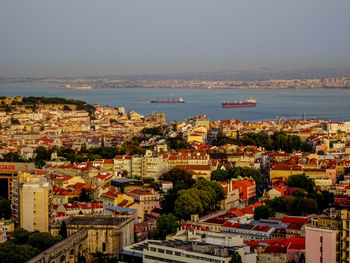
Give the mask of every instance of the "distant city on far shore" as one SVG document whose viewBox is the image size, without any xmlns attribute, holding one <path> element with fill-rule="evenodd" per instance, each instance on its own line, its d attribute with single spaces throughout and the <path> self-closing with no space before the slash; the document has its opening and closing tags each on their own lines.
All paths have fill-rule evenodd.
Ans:
<svg viewBox="0 0 350 263">
<path fill-rule="evenodd" d="M 57 89 L 76 89 L 80 90 L 101 89 L 124 88 L 180 88 L 203 89 L 310 89 L 333 88 L 337 89 L 346 88 L 350 88 L 350 69 L 320 69 L 316 70 L 295 70 L 274 72 L 269 70 L 233 71 L 202 72 L 196 73 L 178 73 L 174 74 L 122 75 L 88 76 L 63 77 L 53 76 L 31 77 L 16 77 L 0 76 L 0 83 L 25 83 L 29 82 L 52 83 L 57 83 Z"/>
</svg>

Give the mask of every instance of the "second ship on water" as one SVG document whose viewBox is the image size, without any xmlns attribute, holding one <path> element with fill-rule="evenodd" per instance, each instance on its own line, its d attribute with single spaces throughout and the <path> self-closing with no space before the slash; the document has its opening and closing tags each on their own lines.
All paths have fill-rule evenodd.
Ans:
<svg viewBox="0 0 350 263">
<path fill-rule="evenodd" d="M 241 101 L 227 102 L 223 102 L 222 105 L 223 108 L 229 108 L 246 107 L 256 107 L 257 103 L 255 99 L 251 98 L 245 101 Z"/>
<path fill-rule="evenodd" d="M 157 99 L 149 101 L 152 103 L 183 103 L 185 102 L 183 98 L 179 97 L 181 98 L 176 99 L 172 97 L 173 98 L 163 99 Z"/>
</svg>

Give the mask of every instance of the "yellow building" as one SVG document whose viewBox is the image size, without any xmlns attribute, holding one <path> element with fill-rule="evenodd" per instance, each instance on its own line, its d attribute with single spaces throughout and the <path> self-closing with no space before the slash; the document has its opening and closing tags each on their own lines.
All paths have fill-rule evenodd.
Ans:
<svg viewBox="0 0 350 263">
<path fill-rule="evenodd" d="M 187 142 L 189 143 L 195 141 L 197 141 L 201 143 L 205 142 L 203 140 L 203 135 L 198 133 L 195 133 L 188 135 Z"/>
<path fill-rule="evenodd" d="M 293 175 L 302 174 L 303 172 L 300 166 L 296 165 L 289 165 L 282 163 L 278 163 L 275 165 L 273 165 L 270 171 L 270 178 L 273 182 L 276 179 L 281 178 L 285 178 L 286 180 L 289 176 Z"/>
<path fill-rule="evenodd" d="M 337 177 L 339 175 L 340 175 L 344 174 L 345 170 L 344 166 L 342 165 L 338 165 L 337 163 L 336 168 Z"/>
<path fill-rule="evenodd" d="M 51 183 L 47 181 L 45 177 L 37 175 L 30 175 L 26 174 L 24 183 L 20 185 L 19 198 L 20 220 L 20 226 L 25 229 L 29 231 L 33 231 L 37 230 L 41 232 L 48 232 L 51 224 L 53 223 L 52 210 L 52 203 L 53 199 L 52 192 L 52 187 Z"/>
</svg>

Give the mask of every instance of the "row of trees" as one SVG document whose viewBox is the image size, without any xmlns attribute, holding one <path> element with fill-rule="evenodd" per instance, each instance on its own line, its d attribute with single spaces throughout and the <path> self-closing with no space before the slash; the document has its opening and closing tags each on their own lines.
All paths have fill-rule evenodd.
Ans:
<svg viewBox="0 0 350 263">
<path fill-rule="evenodd" d="M 13 239 L 7 241 L 1 244 L 0 245 L 0 262 L 15 263 L 20 263 L 25 262 L 31 258 L 55 244 L 63 239 L 62 236 L 53 237 L 50 233 L 34 231 L 36 232 L 30 232 L 21 228 L 16 228 L 13 234 Z"/>
<path fill-rule="evenodd" d="M 257 169 L 252 168 L 232 167 L 227 167 L 229 168 L 222 169 L 218 169 L 211 172 L 211 180 L 218 181 L 226 181 L 230 180 L 234 178 L 243 177 L 253 178 L 255 181 L 257 185 L 262 183 L 262 178 L 261 171 Z"/>
<path fill-rule="evenodd" d="M 251 132 L 242 137 L 237 136 L 237 138 L 232 138 L 225 135 L 221 132 L 219 132 L 216 138 L 213 142 L 213 145 L 218 146 L 229 144 L 233 144 L 241 146 L 253 145 L 258 147 L 262 147 L 268 150 L 282 150 L 289 153 L 300 150 L 306 152 L 312 152 L 312 146 L 306 143 L 301 142 L 300 137 L 296 135 L 287 135 L 283 132 L 275 132 L 271 137 L 264 132 L 255 133 Z"/>
<path fill-rule="evenodd" d="M 268 203 L 269 207 L 275 211 L 284 212 L 290 215 L 305 215 L 313 213 L 321 213 L 327 208 L 334 204 L 334 194 L 327 191 L 321 191 L 316 188 L 314 183 L 312 179 L 308 178 L 304 173 L 300 175 L 291 175 L 288 180 L 287 184 L 288 186 L 298 188 L 297 190 L 293 191 L 292 195 L 290 195 L 283 197 L 278 197 L 272 200 Z"/>
<path fill-rule="evenodd" d="M 92 105 L 88 104 L 84 101 L 80 100 L 67 99 L 58 97 L 35 97 L 32 96 L 28 97 L 23 97 L 22 101 L 23 102 L 19 104 L 30 105 L 35 105 L 40 103 L 45 104 L 63 104 L 76 105 L 76 109 L 79 110 L 85 110 L 90 113 L 88 114 L 92 114 L 94 113 L 96 109 Z"/>
<path fill-rule="evenodd" d="M 69 161 L 73 162 L 77 161 L 79 162 L 88 161 L 92 161 L 98 159 L 113 159 L 116 155 L 131 154 L 145 154 L 145 149 L 139 146 L 139 141 L 135 137 L 131 141 L 125 142 L 122 146 L 108 147 L 104 146 L 101 142 L 101 146 L 88 149 L 83 144 L 79 151 L 70 148 L 64 147 L 60 147 L 54 146 L 49 150 L 42 146 L 38 147 L 35 151 L 35 156 L 34 160 L 37 166 L 44 166 L 46 160 L 47 161 L 50 160 L 52 153 L 56 152 L 58 157 L 62 157 Z M 18 154 L 14 154 L 15 156 L 15 161 L 25 161 Z M 6 160 L 13 159 L 12 155 L 10 156 L 6 155 Z"/>
</svg>

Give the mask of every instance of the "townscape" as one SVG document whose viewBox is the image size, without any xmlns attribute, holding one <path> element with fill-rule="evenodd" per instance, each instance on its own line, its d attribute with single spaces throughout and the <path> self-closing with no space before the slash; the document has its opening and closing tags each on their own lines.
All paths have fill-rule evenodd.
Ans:
<svg viewBox="0 0 350 263">
<path fill-rule="evenodd" d="M 309 89 L 332 88 L 350 88 L 350 78 L 346 77 L 305 78 L 301 79 L 297 78 L 291 79 L 277 79 L 255 80 L 218 80 L 204 79 L 206 80 L 161 79 L 157 80 L 156 78 L 146 79 L 148 78 L 133 76 L 135 77 L 129 79 L 121 78 L 100 78 L 96 77 L 74 78 L 44 78 L 25 80 L 29 81 L 47 83 L 62 83 L 56 88 L 63 89 L 95 89 L 118 88 L 172 88 L 176 89 L 181 88 L 188 88 L 195 89 L 199 88 L 210 89 Z M 2 79 L 0 77 L 0 82 L 9 83 L 19 81 L 16 78 Z"/>
<path fill-rule="evenodd" d="M 112 107 L 59 98 L 31 97 L 0 97 L 0 160 L 1 199 L 0 204 L 0 262 L 232 262 L 307 262 L 316 257 L 344 263 L 349 260 L 350 188 L 350 122 L 335 122 L 327 120 L 287 120 L 280 117 L 275 121 L 247 122 L 236 119 L 212 121 L 206 116 L 193 116 L 182 122 L 167 122 L 165 114 L 159 113 L 144 116 L 134 111 L 127 111 L 122 107 Z"/>
</svg>

